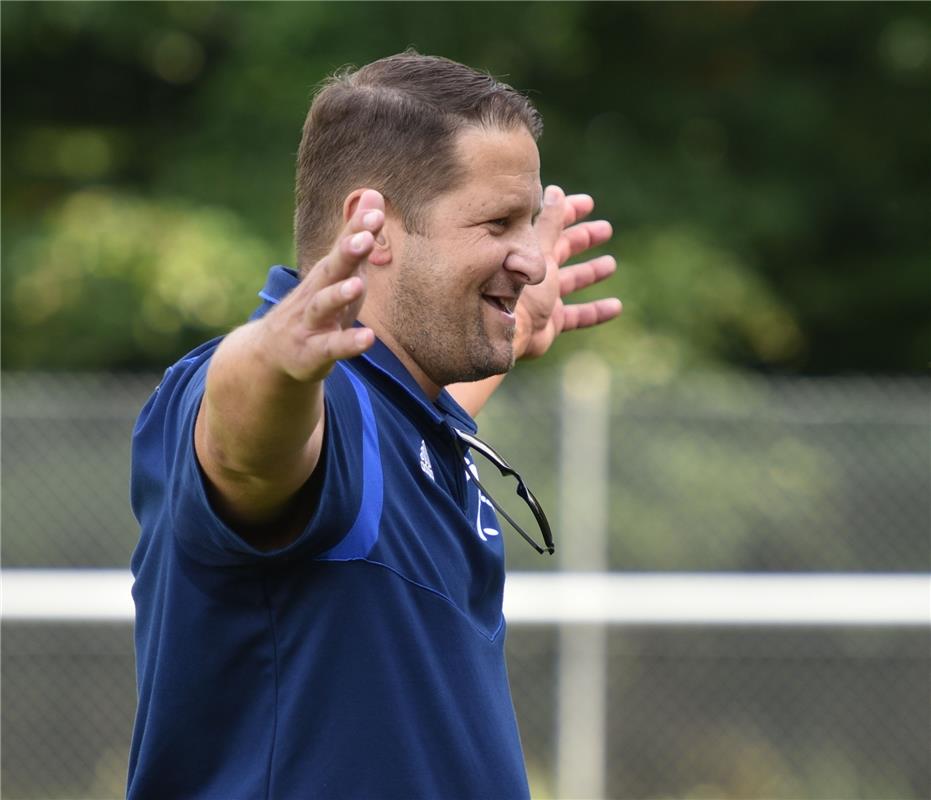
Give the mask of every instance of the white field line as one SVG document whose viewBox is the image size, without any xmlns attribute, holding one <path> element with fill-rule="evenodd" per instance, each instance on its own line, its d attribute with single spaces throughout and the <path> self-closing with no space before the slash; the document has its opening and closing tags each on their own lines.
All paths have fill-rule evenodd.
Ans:
<svg viewBox="0 0 931 800">
<path fill-rule="evenodd" d="M 931 626 L 931 574 L 603 573 L 548 573 L 514 572 L 507 577 L 504 604 L 505 614 L 510 624 L 722 625 Z M 128 571 L 79 569 L 69 570 L 7 569 L 0 571 L 0 595 L 3 620 L 79 622 L 84 621 L 132 621 L 135 613 L 131 595 L 132 577 Z"/>
</svg>

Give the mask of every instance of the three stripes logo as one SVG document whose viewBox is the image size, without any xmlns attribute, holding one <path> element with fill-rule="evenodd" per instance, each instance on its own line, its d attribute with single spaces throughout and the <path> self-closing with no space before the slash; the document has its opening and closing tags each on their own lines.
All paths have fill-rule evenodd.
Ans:
<svg viewBox="0 0 931 800">
<path fill-rule="evenodd" d="M 425 441 L 422 439 L 420 450 L 420 465 L 423 472 L 427 475 L 435 482 L 435 478 L 432 466 L 426 446 Z"/>
</svg>

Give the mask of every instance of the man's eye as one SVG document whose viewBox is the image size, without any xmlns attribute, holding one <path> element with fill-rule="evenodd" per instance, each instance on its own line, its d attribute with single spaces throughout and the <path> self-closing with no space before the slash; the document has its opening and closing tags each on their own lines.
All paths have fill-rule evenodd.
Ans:
<svg viewBox="0 0 931 800">
<path fill-rule="evenodd" d="M 508 223 L 508 218 L 500 218 L 498 219 L 490 220 L 489 223 L 493 226 L 503 228 L 507 227 Z"/>
</svg>

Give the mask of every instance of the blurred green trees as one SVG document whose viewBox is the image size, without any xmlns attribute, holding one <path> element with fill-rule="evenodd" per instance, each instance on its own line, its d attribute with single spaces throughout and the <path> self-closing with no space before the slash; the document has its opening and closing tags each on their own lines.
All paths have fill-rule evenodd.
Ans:
<svg viewBox="0 0 931 800">
<path fill-rule="evenodd" d="M 623 321 L 559 341 L 556 357 L 580 345 L 596 347 L 629 370 L 660 380 L 692 365 L 715 363 L 794 372 L 915 371 L 925 368 L 930 337 L 928 88 L 931 83 L 931 7 L 924 5 L 496 3 L 3 3 L 3 363 L 6 368 L 159 368 L 192 346 L 246 318 L 269 264 L 291 260 L 292 162 L 313 84 L 341 64 L 365 62 L 411 45 L 489 70 L 530 94 L 545 115 L 544 180 L 592 193 L 618 232 L 610 248 L 622 262 L 611 289 L 626 301 Z"/>
</svg>

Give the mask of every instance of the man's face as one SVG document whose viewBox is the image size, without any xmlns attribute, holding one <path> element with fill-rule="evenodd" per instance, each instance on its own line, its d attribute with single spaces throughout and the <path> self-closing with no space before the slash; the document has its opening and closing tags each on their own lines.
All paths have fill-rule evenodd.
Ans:
<svg viewBox="0 0 931 800">
<path fill-rule="evenodd" d="M 438 387 L 507 372 L 513 365 L 514 309 L 523 286 L 541 282 L 546 269 L 533 224 L 540 209 L 542 194 L 539 172 L 539 154 L 532 136 L 524 129 L 510 130 L 468 128 L 457 137 L 457 153 L 466 175 L 458 187 L 436 198 L 427 208 L 423 235 L 407 233 L 402 237 L 397 274 L 387 314 L 392 337 L 425 376 Z"/>
</svg>

